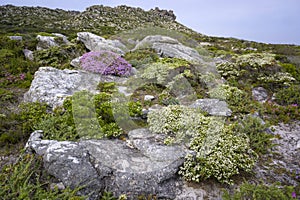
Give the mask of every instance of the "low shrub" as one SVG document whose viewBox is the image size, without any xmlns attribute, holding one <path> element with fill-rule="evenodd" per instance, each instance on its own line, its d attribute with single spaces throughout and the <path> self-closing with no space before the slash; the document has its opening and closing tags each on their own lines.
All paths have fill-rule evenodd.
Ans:
<svg viewBox="0 0 300 200">
<path fill-rule="evenodd" d="M 198 110 L 182 106 L 177 105 L 173 106 L 168 106 L 158 111 L 150 112 L 148 116 L 149 129 L 155 133 L 163 133 L 170 136 L 164 142 L 168 144 L 175 142 L 184 142 L 189 144 L 190 149 L 194 151 L 194 154 L 188 154 L 184 163 L 179 172 L 186 180 L 191 181 L 199 182 L 202 180 L 210 178 L 215 178 L 222 183 L 226 183 L 233 184 L 232 177 L 242 171 L 250 172 L 256 161 L 257 157 L 256 153 L 250 148 L 249 140 L 245 134 L 235 132 L 234 125 L 225 125 L 223 122 L 211 117 L 207 117 Z"/>
<path fill-rule="evenodd" d="M 130 75 L 132 67 L 125 59 L 121 57 L 117 54 L 109 51 L 102 51 L 98 52 L 90 52 L 83 54 L 83 55 L 80 60 L 80 64 L 82 68 L 82 69 L 93 72 L 102 74 L 103 75 L 111 75 L 122 76 L 126 76 Z"/>
<path fill-rule="evenodd" d="M 235 131 L 238 133 L 242 133 L 246 134 L 249 139 L 251 149 L 252 149 L 258 154 L 264 154 L 268 153 L 271 148 L 274 147 L 274 143 L 273 145 L 272 140 L 275 136 L 266 132 L 266 131 L 269 126 L 269 125 L 264 123 L 261 118 L 251 116 L 247 116 L 235 127 Z"/>
<path fill-rule="evenodd" d="M 18 199 L 79 199 L 86 199 L 82 196 L 75 195 L 79 190 L 79 188 L 72 190 L 68 188 L 63 190 L 54 189 L 50 189 L 50 184 L 48 176 L 42 169 L 42 158 L 35 157 L 32 155 L 23 155 L 20 159 L 16 164 L 12 165 L 5 166 L 0 173 L 0 191 L 1 199 L 5 200 Z"/>
<path fill-rule="evenodd" d="M 274 199 L 287 200 L 296 199 L 298 194 L 295 193 L 293 186 L 282 186 L 278 183 L 276 183 L 272 185 L 258 184 L 253 184 L 244 182 L 239 188 L 235 190 L 234 194 L 230 194 L 228 191 L 224 191 L 224 193 L 222 197 L 224 200 L 238 200 L 245 199 L 266 200 L 270 200 Z"/>
<path fill-rule="evenodd" d="M 300 105 L 300 85 L 293 85 L 287 88 L 284 88 L 275 93 L 275 101 L 279 104 L 285 106 L 289 105 L 293 105 L 295 106 Z"/>
</svg>

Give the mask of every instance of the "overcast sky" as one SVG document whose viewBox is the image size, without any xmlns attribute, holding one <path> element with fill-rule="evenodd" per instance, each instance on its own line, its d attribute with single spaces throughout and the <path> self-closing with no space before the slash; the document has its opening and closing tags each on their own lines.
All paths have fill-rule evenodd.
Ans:
<svg viewBox="0 0 300 200">
<path fill-rule="evenodd" d="M 69 10 L 76 10 L 83 11 L 87 7 L 100 4 L 114 7 L 120 5 L 124 5 L 140 7 L 146 10 L 156 7 L 174 11 L 177 17 L 177 21 L 187 26 L 200 33 L 212 36 L 232 37 L 249 40 L 268 43 L 281 43 L 296 44 L 300 45 L 300 0 L 121 0 L 34 0 L 0 0 L 0 5 L 11 4 L 21 6 L 40 6 L 52 8 L 59 8 Z"/>
</svg>

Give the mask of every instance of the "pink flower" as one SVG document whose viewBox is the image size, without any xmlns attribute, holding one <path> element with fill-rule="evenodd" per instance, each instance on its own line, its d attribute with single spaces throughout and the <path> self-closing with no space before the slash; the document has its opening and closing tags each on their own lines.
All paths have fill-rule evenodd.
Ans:
<svg viewBox="0 0 300 200">
<path fill-rule="evenodd" d="M 26 76 L 25 73 L 21 73 L 19 76 L 21 80 L 24 80 Z"/>
</svg>

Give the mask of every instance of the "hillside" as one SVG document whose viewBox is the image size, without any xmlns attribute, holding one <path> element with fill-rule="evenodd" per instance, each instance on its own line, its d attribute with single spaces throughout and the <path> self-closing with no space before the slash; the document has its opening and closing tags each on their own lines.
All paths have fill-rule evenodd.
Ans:
<svg viewBox="0 0 300 200">
<path fill-rule="evenodd" d="M 36 7 L 19 7 L 8 5 L 0 7 L 0 151 L 0 196 L 4 199 L 121 199 L 263 199 L 300 199 L 299 157 L 300 153 L 300 45 L 267 44 L 231 38 L 210 37 L 197 32 L 177 22 L 174 12 L 157 8 L 146 11 L 126 6 L 112 8 L 99 5 L 91 6 L 82 12 Z"/>
</svg>

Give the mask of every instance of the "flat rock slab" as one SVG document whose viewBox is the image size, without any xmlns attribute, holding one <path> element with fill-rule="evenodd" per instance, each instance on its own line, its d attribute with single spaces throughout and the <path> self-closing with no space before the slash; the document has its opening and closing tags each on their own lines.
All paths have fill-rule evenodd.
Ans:
<svg viewBox="0 0 300 200">
<path fill-rule="evenodd" d="M 196 50 L 189 47 L 185 46 L 177 41 L 177 40 L 166 36 L 156 35 L 151 35 L 153 36 L 148 36 L 143 39 L 143 40 L 139 42 L 133 50 L 141 49 L 146 48 L 150 48 L 154 49 L 157 53 L 161 55 L 161 57 L 181 58 L 190 61 L 198 62 L 202 63 L 203 61 L 202 57 L 199 54 Z"/>
<path fill-rule="evenodd" d="M 204 111 L 209 113 L 210 115 L 217 116 L 231 116 L 232 111 L 229 109 L 227 103 L 218 99 L 199 99 L 189 106 L 192 108 L 200 108 Z"/>
<path fill-rule="evenodd" d="M 175 199 L 179 184 L 177 172 L 183 163 L 186 152 L 184 148 L 180 146 L 169 146 L 163 145 L 158 134 L 152 134 L 148 129 L 137 129 L 129 132 L 129 140 L 125 141 L 119 140 L 86 140 L 78 142 L 47 140 L 42 140 L 42 131 L 34 131 L 27 143 L 26 147 L 39 155 L 43 156 L 44 166 L 49 173 L 58 179 L 63 182 L 64 186 L 68 186 L 72 188 L 79 186 L 85 186 L 83 190 L 80 190 L 81 194 L 92 194 L 91 199 L 98 198 L 97 194 L 104 189 L 111 191 L 116 195 L 126 194 L 129 199 L 135 199 L 140 195 L 149 195 L 154 194 L 160 198 Z"/>
<path fill-rule="evenodd" d="M 96 90 L 98 83 L 101 82 L 122 82 L 126 78 L 122 78 L 113 76 L 105 76 L 98 74 L 88 72 L 81 70 L 67 70 L 69 69 L 61 70 L 50 67 L 40 67 L 38 71 L 34 74 L 34 79 L 31 84 L 29 91 L 25 93 L 24 98 L 24 102 L 42 102 L 47 103 L 50 107 L 54 107 L 61 106 L 66 97 L 71 96 L 76 92 L 84 90 L 88 90 L 92 93 L 100 92 Z"/>
</svg>

